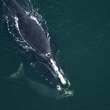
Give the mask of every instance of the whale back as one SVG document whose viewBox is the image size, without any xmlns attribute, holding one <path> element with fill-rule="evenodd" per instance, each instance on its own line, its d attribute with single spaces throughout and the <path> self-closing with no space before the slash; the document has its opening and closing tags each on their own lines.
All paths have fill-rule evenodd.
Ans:
<svg viewBox="0 0 110 110">
<path fill-rule="evenodd" d="M 26 42 L 28 46 L 32 47 L 32 48 L 38 55 L 42 57 L 45 56 L 46 53 L 51 53 L 51 50 L 48 38 L 47 37 L 45 32 L 38 22 L 30 17 L 30 16 L 27 15 L 25 10 L 14 0 L 8 0 L 11 2 L 11 6 L 16 13 L 17 19 L 18 28 L 20 35 L 25 42 Z"/>
</svg>

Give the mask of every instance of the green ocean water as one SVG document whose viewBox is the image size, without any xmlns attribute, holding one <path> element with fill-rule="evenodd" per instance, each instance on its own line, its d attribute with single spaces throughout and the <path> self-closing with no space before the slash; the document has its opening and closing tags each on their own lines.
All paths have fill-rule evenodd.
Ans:
<svg viewBox="0 0 110 110">
<path fill-rule="evenodd" d="M 55 100 L 47 98 L 40 96 L 32 90 L 25 84 L 20 83 L 16 83 L 7 79 L 8 76 L 15 72 L 21 63 L 21 59 L 19 55 L 16 51 L 17 46 L 12 36 L 8 33 L 7 29 L 7 25 L 3 19 L 3 8 L 1 0 L 0 3 L 0 60 L 0 110 L 110 110 L 110 11 L 109 13 L 110 7 L 110 0 L 32 0 L 32 2 L 34 9 L 39 9 L 38 13 L 43 17 L 47 23 L 47 26 L 52 37 L 55 41 L 59 50 L 58 57 L 62 63 L 68 74 L 69 79 L 71 83 L 70 89 L 74 89 L 74 96 L 70 97 L 60 100 Z M 29 70 L 26 71 L 32 72 Z"/>
</svg>

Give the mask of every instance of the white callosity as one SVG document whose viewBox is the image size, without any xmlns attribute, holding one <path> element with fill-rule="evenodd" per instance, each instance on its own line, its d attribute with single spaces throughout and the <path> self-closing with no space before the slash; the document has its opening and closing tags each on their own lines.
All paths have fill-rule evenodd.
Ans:
<svg viewBox="0 0 110 110">
<path fill-rule="evenodd" d="M 52 59 L 50 59 L 51 65 L 53 68 L 55 72 L 55 74 L 56 72 L 58 76 L 63 85 L 66 85 L 66 81 L 63 76 L 60 72 L 57 66 L 56 67 L 56 62 Z"/>
</svg>

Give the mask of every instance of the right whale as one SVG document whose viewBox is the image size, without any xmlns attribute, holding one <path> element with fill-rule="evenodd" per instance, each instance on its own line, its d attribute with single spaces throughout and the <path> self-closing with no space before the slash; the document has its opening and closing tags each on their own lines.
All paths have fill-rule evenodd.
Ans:
<svg viewBox="0 0 110 110">
<path fill-rule="evenodd" d="M 8 2 L 12 10 L 15 12 L 16 16 L 18 29 L 20 36 L 22 39 L 26 44 L 29 49 L 30 50 L 34 52 L 34 54 L 35 54 L 41 58 L 42 59 L 43 59 L 48 68 L 51 72 L 51 73 L 53 76 L 56 82 L 56 83 L 55 87 L 56 85 L 57 90 L 61 91 L 62 90 L 67 90 L 70 85 L 70 83 L 68 79 L 58 62 L 55 58 L 56 57 L 52 54 L 52 50 L 50 45 L 49 36 L 47 36 L 44 30 L 35 19 L 31 18 L 21 6 L 17 1 L 13 0 L 8 0 Z M 3 0 L 5 1 L 7 0 Z"/>
</svg>

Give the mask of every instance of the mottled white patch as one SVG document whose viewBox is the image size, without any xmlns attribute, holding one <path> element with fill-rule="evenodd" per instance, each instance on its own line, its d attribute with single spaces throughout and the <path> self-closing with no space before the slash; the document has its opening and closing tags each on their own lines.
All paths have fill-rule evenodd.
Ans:
<svg viewBox="0 0 110 110">
<path fill-rule="evenodd" d="M 56 65 L 56 62 L 52 59 L 50 59 L 51 65 L 57 75 L 58 76 L 60 80 L 63 85 L 66 85 L 66 81 L 62 74 L 61 73 Z"/>
<path fill-rule="evenodd" d="M 61 91 L 62 90 L 60 86 L 61 85 L 57 85 L 57 90 Z"/>
<path fill-rule="evenodd" d="M 31 66 L 33 66 L 33 63 L 30 63 Z"/>
<path fill-rule="evenodd" d="M 47 77 L 46 80 L 48 80 Z"/>
<path fill-rule="evenodd" d="M 49 83 L 52 84 L 52 82 Z"/>
</svg>

